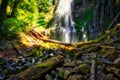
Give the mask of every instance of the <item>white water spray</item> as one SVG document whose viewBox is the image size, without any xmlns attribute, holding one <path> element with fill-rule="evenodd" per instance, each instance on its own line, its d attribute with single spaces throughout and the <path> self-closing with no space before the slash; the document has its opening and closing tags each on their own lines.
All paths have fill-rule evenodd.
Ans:
<svg viewBox="0 0 120 80">
<path fill-rule="evenodd" d="M 75 36 L 76 32 L 76 30 L 74 26 L 75 23 L 74 22 L 72 16 L 72 10 L 74 3 L 73 5 L 73 0 L 59 0 L 59 3 L 57 9 L 55 13 L 56 17 L 55 15 L 56 19 L 56 24 L 61 24 L 64 26 L 56 26 L 62 28 L 63 30 L 63 35 L 61 35 L 63 39 L 64 42 L 68 43 L 72 43 L 76 42 Z"/>
<path fill-rule="evenodd" d="M 86 32 L 85 27 L 87 23 L 88 22 L 85 22 L 82 27 L 82 41 L 86 42 L 87 40 L 87 30 Z"/>
</svg>

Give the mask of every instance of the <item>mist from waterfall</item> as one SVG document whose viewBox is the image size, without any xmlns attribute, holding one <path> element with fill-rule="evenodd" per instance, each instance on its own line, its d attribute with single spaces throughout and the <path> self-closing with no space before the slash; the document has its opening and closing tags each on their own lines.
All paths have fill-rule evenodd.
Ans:
<svg viewBox="0 0 120 80">
<path fill-rule="evenodd" d="M 59 0 L 59 3 L 55 13 L 55 16 L 56 24 L 60 25 L 55 27 L 59 27 L 59 29 L 61 29 L 63 34 L 61 34 L 62 38 L 62 41 L 68 43 L 75 43 L 77 40 L 75 36 L 76 36 L 76 32 L 75 25 L 74 20 L 73 22 L 72 11 L 74 9 L 72 9 L 74 5 L 73 0 Z"/>
</svg>

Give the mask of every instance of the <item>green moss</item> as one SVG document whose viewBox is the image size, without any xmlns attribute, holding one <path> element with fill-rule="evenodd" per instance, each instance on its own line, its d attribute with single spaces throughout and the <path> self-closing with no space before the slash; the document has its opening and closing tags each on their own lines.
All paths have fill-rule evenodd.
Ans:
<svg viewBox="0 0 120 80">
<path fill-rule="evenodd" d="M 62 61 L 63 57 L 64 56 L 59 55 L 55 57 L 54 57 L 43 62 L 35 65 L 33 66 L 32 66 L 26 70 L 14 76 L 13 76 L 7 80 L 15 80 L 13 79 L 20 80 L 36 80 L 43 76 L 44 76 L 44 74 L 56 66 Z"/>
<path fill-rule="evenodd" d="M 80 66 L 79 64 L 78 71 L 78 72 L 82 74 L 86 74 L 90 72 L 90 70 L 91 66 L 88 64 L 81 64 Z"/>
<path fill-rule="evenodd" d="M 66 80 L 83 80 L 83 79 L 82 75 L 72 75 Z"/>
<path fill-rule="evenodd" d="M 29 51 L 25 54 L 28 56 L 37 56 L 41 55 L 43 50 L 45 50 L 40 46 L 36 46 L 34 47 Z"/>
</svg>

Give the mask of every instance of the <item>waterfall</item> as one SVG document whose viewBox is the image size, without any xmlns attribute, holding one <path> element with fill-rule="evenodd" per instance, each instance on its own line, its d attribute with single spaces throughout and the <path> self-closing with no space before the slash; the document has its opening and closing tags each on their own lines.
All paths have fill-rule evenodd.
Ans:
<svg viewBox="0 0 120 80">
<path fill-rule="evenodd" d="M 55 75 L 55 79 L 53 80 L 58 80 L 58 74 L 56 73 Z"/>
<path fill-rule="evenodd" d="M 75 43 L 76 41 L 76 36 L 75 38 L 76 34 L 75 23 L 74 23 L 72 15 L 73 5 L 74 7 L 73 0 L 59 0 L 59 3 L 56 11 L 55 12 L 55 16 L 56 24 L 60 25 L 55 27 L 61 27 L 58 29 L 63 30 L 62 32 L 64 33 L 60 36 L 62 36 L 62 41 L 68 43 Z"/>
<path fill-rule="evenodd" d="M 85 22 L 82 27 L 82 41 L 86 42 L 87 40 L 87 30 L 86 32 L 85 27 L 87 23 L 88 22 Z"/>
</svg>

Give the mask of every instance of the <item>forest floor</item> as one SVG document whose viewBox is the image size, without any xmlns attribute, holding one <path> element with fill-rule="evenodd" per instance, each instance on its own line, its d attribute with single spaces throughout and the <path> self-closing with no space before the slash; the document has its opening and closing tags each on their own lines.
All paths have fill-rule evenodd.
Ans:
<svg viewBox="0 0 120 80">
<path fill-rule="evenodd" d="M 46 80 L 53 80 L 57 78 L 57 79 L 62 80 L 90 80 L 88 79 L 95 80 L 119 80 L 120 78 L 120 35 L 119 37 L 120 31 L 120 26 L 117 26 L 112 29 L 101 34 L 96 40 L 92 40 L 87 42 L 79 42 L 75 44 L 67 44 L 67 45 L 60 42 L 54 41 L 49 40 L 49 39 L 38 36 L 32 33 L 33 34 L 29 36 L 25 34 L 21 34 L 22 37 L 19 38 L 19 42 L 18 40 L 11 41 L 7 41 L 3 43 L 0 44 L 4 45 L 0 47 L 1 59 L 0 64 L 3 64 L 2 69 L 0 73 L 8 74 L 6 78 L 10 78 L 7 80 L 20 80 L 18 79 L 27 80 L 37 80 L 41 79 Z M 3 57 L 8 58 L 8 60 L 11 59 L 16 61 L 8 64 L 10 65 L 4 63 L 8 63 L 1 58 Z M 9 75 L 14 74 L 14 76 L 9 77 L 11 76 Z M 11 68 L 15 68 L 15 70 L 13 69 Z M 47 39 L 48 41 L 45 40 Z M 27 64 L 27 69 L 26 67 Z M 8 66 L 10 67 L 5 67 Z M 17 75 L 15 74 L 18 73 Z"/>
</svg>

